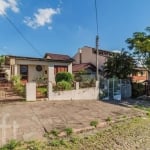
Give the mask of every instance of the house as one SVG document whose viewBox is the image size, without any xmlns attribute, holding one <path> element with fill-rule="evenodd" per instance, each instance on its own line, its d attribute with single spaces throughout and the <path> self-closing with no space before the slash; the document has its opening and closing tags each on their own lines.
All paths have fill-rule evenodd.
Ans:
<svg viewBox="0 0 150 150">
<path fill-rule="evenodd" d="M 132 82 L 141 83 L 145 81 L 150 79 L 149 71 L 145 68 L 143 67 L 138 67 L 134 69 L 135 71 L 136 72 L 132 74 L 131 77 Z"/>
<path fill-rule="evenodd" d="M 7 68 L 8 80 L 10 80 L 12 76 L 19 75 L 21 76 L 21 80 L 24 82 L 30 82 L 35 81 L 39 78 L 44 76 L 45 80 L 50 81 L 53 83 L 55 83 L 55 77 L 56 73 L 60 72 L 64 72 L 64 71 L 72 73 L 72 65 L 73 59 L 70 57 L 71 56 L 58 54 L 46 53 L 43 58 L 26 57 L 18 56 L 5 55 L 6 60 L 5 65 L 9 66 L 8 70 Z"/>
<path fill-rule="evenodd" d="M 91 47 L 85 46 L 81 48 L 79 48 L 79 49 L 73 58 L 75 61 L 73 63 L 73 73 L 75 73 L 78 69 L 78 71 L 81 70 L 87 70 L 87 71 L 91 70 L 92 74 L 95 74 L 96 76 L 96 49 Z M 99 49 L 98 52 L 98 61 L 99 71 L 100 75 L 102 72 L 102 68 L 104 63 L 107 61 L 108 57 L 109 57 L 113 56 L 114 52 L 112 52 L 104 50 Z"/>
<path fill-rule="evenodd" d="M 89 63 L 82 63 L 80 64 L 73 64 L 72 69 L 73 74 L 75 75 L 79 73 L 81 73 L 85 75 L 87 75 L 91 78 L 95 78 L 96 76 L 96 68 L 93 64 Z M 99 71 L 100 73 L 100 70 Z"/>
</svg>

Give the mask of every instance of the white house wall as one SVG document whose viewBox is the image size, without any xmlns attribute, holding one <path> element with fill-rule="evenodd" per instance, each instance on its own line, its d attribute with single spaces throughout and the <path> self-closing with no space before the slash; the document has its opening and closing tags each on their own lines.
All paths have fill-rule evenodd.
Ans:
<svg viewBox="0 0 150 150">
<path fill-rule="evenodd" d="M 72 73 L 72 63 L 68 64 L 69 63 L 63 63 L 51 62 L 51 63 L 48 68 L 48 81 L 52 81 L 50 82 L 55 83 L 55 78 L 54 71 L 54 67 L 55 65 L 62 66 L 68 66 L 68 72 Z"/>
<path fill-rule="evenodd" d="M 53 83 L 55 83 L 54 67 L 55 65 L 62 66 L 68 66 L 68 72 L 72 73 L 72 63 L 67 63 L 55 62 L 39 61 L 23 60 L 15 60 L 15 65 L 13 65 L 15 72 L 14 70 L 14 75 L 20 75 L 20 65 L 28 65 L 28 81 L 30 82 L 43 75 L 45 75 L 48 79 L 50 81 Z M 42 71 L 38 72 L 40 71 L 36 71 L 36 65 L 41 65 L 42 67 Z M 44 73 L 47 72 L 47 74 Z"/>
</svg>

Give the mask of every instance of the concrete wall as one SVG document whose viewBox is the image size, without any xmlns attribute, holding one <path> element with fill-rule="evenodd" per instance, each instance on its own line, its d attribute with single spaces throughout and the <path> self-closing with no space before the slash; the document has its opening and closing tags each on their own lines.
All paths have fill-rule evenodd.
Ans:
<svg viewBox="0 0 150 150">
<path fill-rule="evenodd" d="M 60 63 L 56 62 L 58 63 L 51 63 L 48 67 L 48 81 L 52 81 L 50 82 L 55 83 L 55 79 L 54 68 L 55 65 L 62 66 L 68 66 L 68 72 L 72 73 L 72 63 L 68 64 L 69 63 Z"/>
<path fill-rule="evenodd" d="M 67 91 L 61 91 L 53 92 L 52 89 L 52 85 L 53 84 L 49 83 L 48 98 L 50 100 L 98 100 L 99 98 L 99 83 L 98 80 L 96 83 L 96 87 L 91 88 L 79 89 Z"/>
</svg>

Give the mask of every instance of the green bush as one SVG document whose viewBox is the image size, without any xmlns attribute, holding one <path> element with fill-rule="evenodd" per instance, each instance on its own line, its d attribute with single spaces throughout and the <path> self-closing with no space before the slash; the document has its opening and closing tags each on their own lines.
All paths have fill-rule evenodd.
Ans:
<svg viewBox="0 0 150 150">
<path fill-rule="evenodd" d="M 72 88 L 71 83 L 70 83 L 66 81 L 62 80 L 63 81 L 57 82 L 57 90 L 71 90 Z"/>
<path fill-rule="evenodd" d="M 16 75 L 12 77 L 11 80 L 13 84 L 14 85 L 21 84 L 21 76 L 20 75 Z"/>
<path fill-rule="evenodd" d="M 16 93 L 22 96 L 25 96 L 25 87 L 21 82 L 21 76 L 19 75 L 15 75 L 17 76 L 13 76 L 11 79 L 11 80 L 13 84 L 14 89 Z"/>
<path fill-rule="evenodd" d="M 59 72 L 61 73 L 57 73 L 55 79 L 56 83 L 63 81 L 70 82 L 68 83 L 72 83 L 73 79 L 73 75 L 71 73 L 67 72 Z"/>
</svg>

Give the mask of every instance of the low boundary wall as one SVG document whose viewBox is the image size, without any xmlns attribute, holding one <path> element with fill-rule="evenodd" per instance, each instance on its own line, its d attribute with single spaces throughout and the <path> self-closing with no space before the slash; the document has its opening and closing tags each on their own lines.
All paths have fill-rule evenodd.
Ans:
<svg viewBox="0 0 150 150">
<path fill-rule="evenodd" d="M 55 91 L 54 93 L 53 89 L 52 84 L 50 81 L 48 84 L 48 100 L 99 100 L 99 83 L 100 82 L 96 81 L 96 86 L 94 87 L 79 89 L 79 83 L 76 83 L 76 88 L 75 90 L 61 91 Z M 36 83 L 28 83 L 26 86 L 26 100 L 29 101 L 36 101 Z"/>
<path fill-rule="evenodd" d="M 87 88 L 81 89 L 80 90 L 77 82 L 76 84 L 76 88 L 75 90 L 63 91 L 59 91 L 53 92 L 52 89 L 52 85 L 53 84 L 49 83 L 48 88 L 49 89 L 48 92 L 48 100 L 99 100 L 99 83 L 100 82 L 96 81 L 96 87 Z"/>
</svg>

